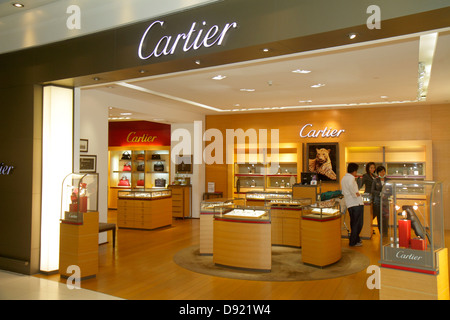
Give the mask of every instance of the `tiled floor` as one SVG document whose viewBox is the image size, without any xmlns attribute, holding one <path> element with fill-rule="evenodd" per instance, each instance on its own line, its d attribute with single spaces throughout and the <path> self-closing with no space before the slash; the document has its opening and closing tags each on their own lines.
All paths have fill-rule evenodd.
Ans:
<svg viewBox="0 0 450 320">
<path fill-rule="evenodd" d="M 67 285 L 62 283 L 40 278 L 0 270 L 0 300 L 116 300 L 121 299 L 116 297 L 85 289 L 69 289 Z"/>
</svg>

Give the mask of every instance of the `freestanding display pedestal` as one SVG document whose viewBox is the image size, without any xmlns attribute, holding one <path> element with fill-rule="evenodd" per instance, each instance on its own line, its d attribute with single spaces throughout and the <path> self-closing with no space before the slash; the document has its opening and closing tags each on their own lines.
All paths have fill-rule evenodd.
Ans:
<svg viewBox="0 0 450 320">
<path fill-rule="evenodd" d="M 98 272 L 98 245 L 99 223 L 99 212 L 85 212 L 83 218 L 83 223 L 81 224 L 63 220 L 61 220 L 60 229 L 60 249 L 59 272 L 62 278 L 67 278 L 74 275 L 71 273 L 67 273 L 67 268 L 72 265 L 78 266 L 80 269 L 80 279 L 83 280 L 89 278 L 95 277 Z"/>
<path fill-rule="evenodd" d="M 448 255 L 448 249 L 444 248 L 436 251 L 436 256 L 439 262 L 439 272 L 436 274 L 419 272 L 411 270 L 407 270 L 407 268 L 397 269 L 390 267 L 381 267 L 380 300 L 449 300 Z"/>
<path fill-rule="evenodd" d="M 340 216 L 321 220 L 303 217 L 301 226 L 302 246 L 302 259 L 303 263 L 319 267 L 324 267 L 332 264 L 340 260 L 342 255 L 341 249 Z"/>
</svg>

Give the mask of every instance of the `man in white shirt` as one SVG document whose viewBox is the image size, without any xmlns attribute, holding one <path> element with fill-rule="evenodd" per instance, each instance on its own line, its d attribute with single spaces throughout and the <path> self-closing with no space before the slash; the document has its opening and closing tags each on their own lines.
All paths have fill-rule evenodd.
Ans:
<svg viewBox="0 0 450 320">
<path fill-rule="evenodd" d="M 363 226 L 363 220 L 364 204 L 361 196 L 358 189 L 358 186 L 355 179 L 357 174 L 358 164 L 354 163 L 349 163 L 347 168 L 347 172 L 344 176 L 341 181 L 342 192 L 344 196 L 345 203 L 347 207 L 349 212 L 351 233 L 350 232 L 349 246 L 362 246 L 362 242 L 359 236 Z"/>
</svg>

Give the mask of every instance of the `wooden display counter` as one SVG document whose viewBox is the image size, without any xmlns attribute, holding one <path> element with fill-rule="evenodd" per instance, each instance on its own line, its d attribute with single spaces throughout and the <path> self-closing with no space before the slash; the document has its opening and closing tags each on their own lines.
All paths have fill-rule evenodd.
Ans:
<svg viewBox="0 0 450 320">
<path fill-rule="evenodd" d="M 74 223 L 67 221 L 61 220 L 60 227 L 60 245 L 59 272 L 62 278 L 66 278 L 73 276 L 73 272 L 67 273 L 67 268 L 72 265 L 78 266 L 80 269 L 80 279 L 82 280 L 95 277 L 98 272 L 98 248 L 99 226 L 99 212 L 85 212 L 83 215 L 83 223 Z"/>
<path fill-rule="evenodd" d="M 215 264 L 233 267 L 264 271 L 270 271 L 272 265 L 271 261 L 272 257 L 271 250 L 271 223 L 269 214 L 266 211 L 266 217 L 262 219 L 247 218 L 242 218 L 238 216 L 226 216 L 226 213 L 220 217 L 215 217 L 213 224 L 213 245 L 214 249 L 213 260 Z"/>
<path fill-rule="evenodd" d="M 312 201 L 312 203 L 315 203 L 317 199 L 318 190 L 318 186 L 316 185 L 294 185 L 292 188 L 292 197 L 293 199 L 310 198 Z"/>
<path fill-rule="evenodd" d="M 302 247 L 302 259 L 303 263 L 319 267 L 324 267 L 332 264 L 340 260 L 342 255 L 341 250 L 341 234 L 340 230 L 341 224 L 340 214 L 337 213 L 327 216 L 315 214 L 309 214 L 308 210 L 304 208 L 301 225 Z"/>
<path fill-rule="evenodd" d="M 158 228 L 172 224 L 172 200 L 170 190 L 164 189 L 160 190 L 156 189 L 155 190 L 141 191 L 119 191 L 118 200 L 117 223 L 119 228 L 152 229 Z"/>
</svg>

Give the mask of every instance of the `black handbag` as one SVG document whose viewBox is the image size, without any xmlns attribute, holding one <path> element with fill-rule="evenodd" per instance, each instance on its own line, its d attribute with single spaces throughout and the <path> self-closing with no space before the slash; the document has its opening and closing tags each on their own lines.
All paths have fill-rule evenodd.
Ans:
<svg viewBox="0 0 450 320">
<path fill-rule="evenodd" d="M 164 164 L 162 162 L 158 162 L 154 164 L 154 171 L 157 172 L 164 172 Z"/>
<path fill-rule="evenodd" d="M 144 171 L 144 164 L 139 164 L 137 167 L 137 171 Z"/>
<path fill-rule="evenodd" d="M 122 160 L 131 160 L 131 154 L 128 152 L 124 152 L 122 155 L 121 161 Z"/>
<path fill-rule="evenodd" d="M 162 178 L 157 178 L 159 179 L 155 179 L 155 187 L 165 187 L 166 181 L 166 180 Z"/>
<path fill-rule="evenodd" d="M 161 159 L 160 154 L 152 154 L 151 159 L 154 160 L 160 160 Z"/>
</svg>

